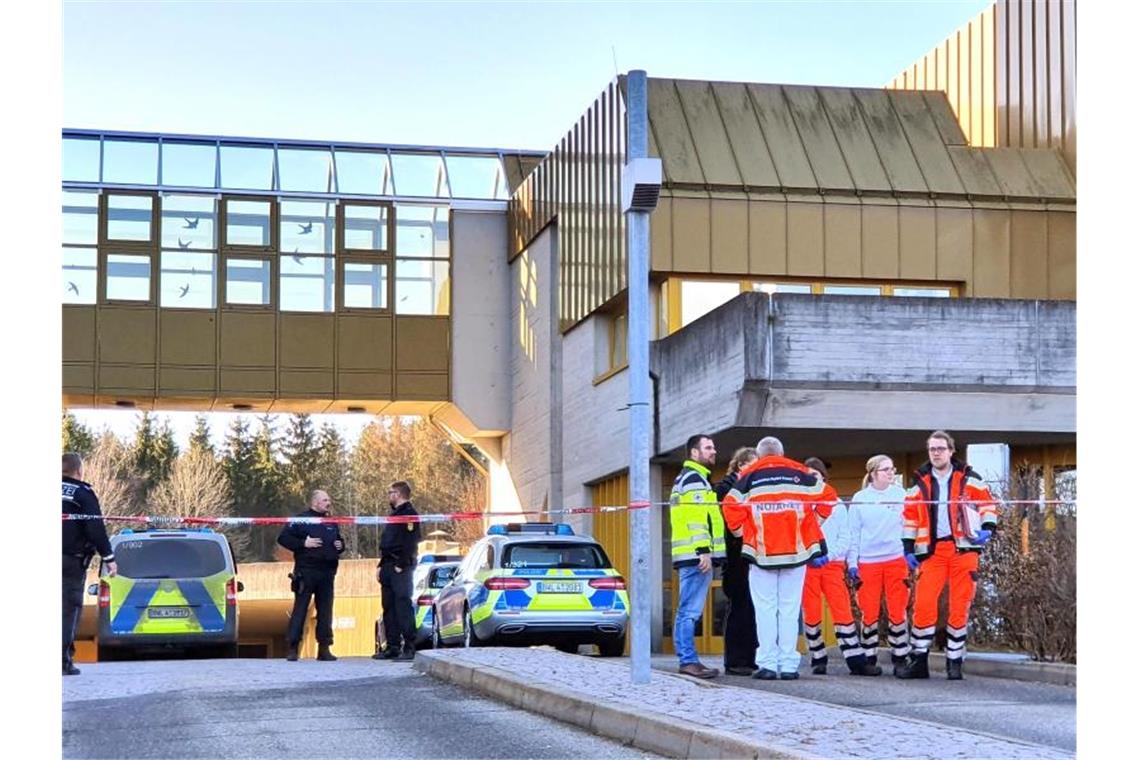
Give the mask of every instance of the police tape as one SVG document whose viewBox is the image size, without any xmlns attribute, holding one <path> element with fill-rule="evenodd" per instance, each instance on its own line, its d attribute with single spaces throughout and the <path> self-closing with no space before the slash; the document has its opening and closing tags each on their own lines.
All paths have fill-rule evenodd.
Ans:
<svg viewBox="0 0 1140 760">
<path fill-rule="evenodd" d="M 586 506 L 557 509 L 513 511 L 470 511 L 409 515 L 303 516 L 274 516 L 252 517 L 214 516 L 209 517 L 154 515 L 98 515 L 63 513 L 62 520 L 100 520 L 109 522 L 142 523 L 158 527 L 183 525 L 190 526 L 253 526 L 299 524 L 324 524 L 370 526 L 416 523 L 432 524 L 493 518 L 517 519 L 534 517 L 610 513 L 657 507 L 669 506 L 671 502 L 638 501 L 623 505 Z M 1027 499 L 1023 500 L 996 500 L 992 502 L 1000 509 L 1021 506 L 1045 507 L 1050 506 L 1076 506 L 1076 500 L 1054 499 Z M 940 503 L 935 501 L 911 500 L 904 502 L 874 502 L 880 506 L 898 506 Z M 767 502 L 764 506 L 777 509 L 782 503 Z M 783 506 L 796 507 L 803 502 L 790 502 Z M 725 505 L 729 502 L 707 502 L 711 505 Z M 821 505 L 835 505 L 830 502 L 820 502 Z M 840 501 L 844 506 L 853 503 Z"/>
</svg>

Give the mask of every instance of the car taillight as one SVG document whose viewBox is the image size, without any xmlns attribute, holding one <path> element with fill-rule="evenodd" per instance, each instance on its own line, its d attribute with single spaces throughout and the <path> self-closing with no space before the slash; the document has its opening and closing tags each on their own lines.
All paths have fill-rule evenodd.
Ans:
<svg viewBox="0 0 1140 760">
<path fill-rule="evenodd" d="M 110 604 L 110 587 L 106 580 L 101 580 L 99 585 L 98 602 L 98 608 L 109 608 Z"/>
<path fill-rule="evenodd" d="M 489 578 L 484 582 L 484 586 L 490 590 L 510 590 L 523 589 L 530 586 L 530 580 L 523 578 L 507 576 L 508 577 L 493 577 Z"/>
<path fill-rule="evenodd" d="M 624 579 L 619 576 L 606 576 L 604 577 L 594 578 L 589 580 L 589 585 L 594 588 L 598 589 L 617 590 L 626 590 L 626 585 Z"/>
<path fill-rule="evenodd" d="M 232 578 L 227 581 L 226 588 L 226 600 L 227 606 L 235 606 L 237 602 L 237 583 L 236 578 Z"/>
<path fill-rule="evenodd" d="M 422 606 L 431 606 L 433 599 L 430 595 L 425 594 L 421 595 L 417 598 L 417 605 Z"/>
</svg>

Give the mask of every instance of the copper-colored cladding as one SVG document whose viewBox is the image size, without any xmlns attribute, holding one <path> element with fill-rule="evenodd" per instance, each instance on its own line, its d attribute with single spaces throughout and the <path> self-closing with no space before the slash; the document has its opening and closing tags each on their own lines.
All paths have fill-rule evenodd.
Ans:
<svg viewBox="0 0 1140 760">
<path fill-rule="evenodd" d="M 625 111 L 622 78 L 612 82 L 548 156 L 544 158 L 515 191 L 508 205 L 508 235 L 511 259 L 520 254 L 547 224 L 558 217 L 558 249 L 560 260 L 560 324 L 564 331 L 625 289 L 625 221 L 620 208 L 620 172 L 625 160 Z"/>
<path fill-rule="evenodd" d="M 1059 149 L 1071 171 L 1076 172 L 1076 0 L 998 0 L 891 81 L 888 88 L 910 90 L 940 90 L 945 92 L 970 145 L 981 147 L 997 146 Z"/>
</svg>

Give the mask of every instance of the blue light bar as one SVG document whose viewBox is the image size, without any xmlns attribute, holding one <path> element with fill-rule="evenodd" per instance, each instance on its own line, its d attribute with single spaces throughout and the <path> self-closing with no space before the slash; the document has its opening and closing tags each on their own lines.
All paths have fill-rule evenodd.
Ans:
<svg viewBox="0 0 1140 760">
<path fill-rule="evenodd" d="M 488 526 L 487 535 L 508 535 L 507 526 L 500 524 Z"/>
<path fill-rule="evenodd" d="M 569 524 L 563 523 L 557 523 L 555 526 L 555 535 L 574 535 L 572 528 Z"/>
</svg>

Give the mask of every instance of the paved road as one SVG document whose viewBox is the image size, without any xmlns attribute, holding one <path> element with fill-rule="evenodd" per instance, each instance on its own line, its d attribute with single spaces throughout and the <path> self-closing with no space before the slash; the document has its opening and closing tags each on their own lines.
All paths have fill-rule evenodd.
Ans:
<svg viewBox="0 0 1140 760">
<path fill-rule="evenodd" d="M 931 680 L 901 681 L 892 676 L 890 663 L 885 664 L 883 676 L 867 678 L 847 675 L 845 665 L 832 661 L 827 677 L 811 675 L 809 667 L 801 667 L 799 681 L 760 681 L 745 677 L 721 675 L 716 682 L 726 685 L 765 690 L 827 703 L 933 722 L 1073 751 L 1076 747 L 1076 688 L 977 676 L 968 673 L 962 682 L 947 682 L 943 672 L 931 672 Z M 653 667 L 676 672 L 675 657 L 653 656 Z M 705 657 L 705 665 L 720 667 L 722 663 L 711 657 Z"/>
<path fill-rule="evenodd" d="M 346 657 L 335 663 L 287 663 L 277 660 L 164 661 L 84 665 L 82 676 L 63 679 L 63 754 L 64 758 L 281 757 L 330 758 L 420 757 L 541 758 L 592 757 L 634 758 L 651 756 L 551 720 L 486 699 L 413 671 L 409 664 Z"/>
</svg>

